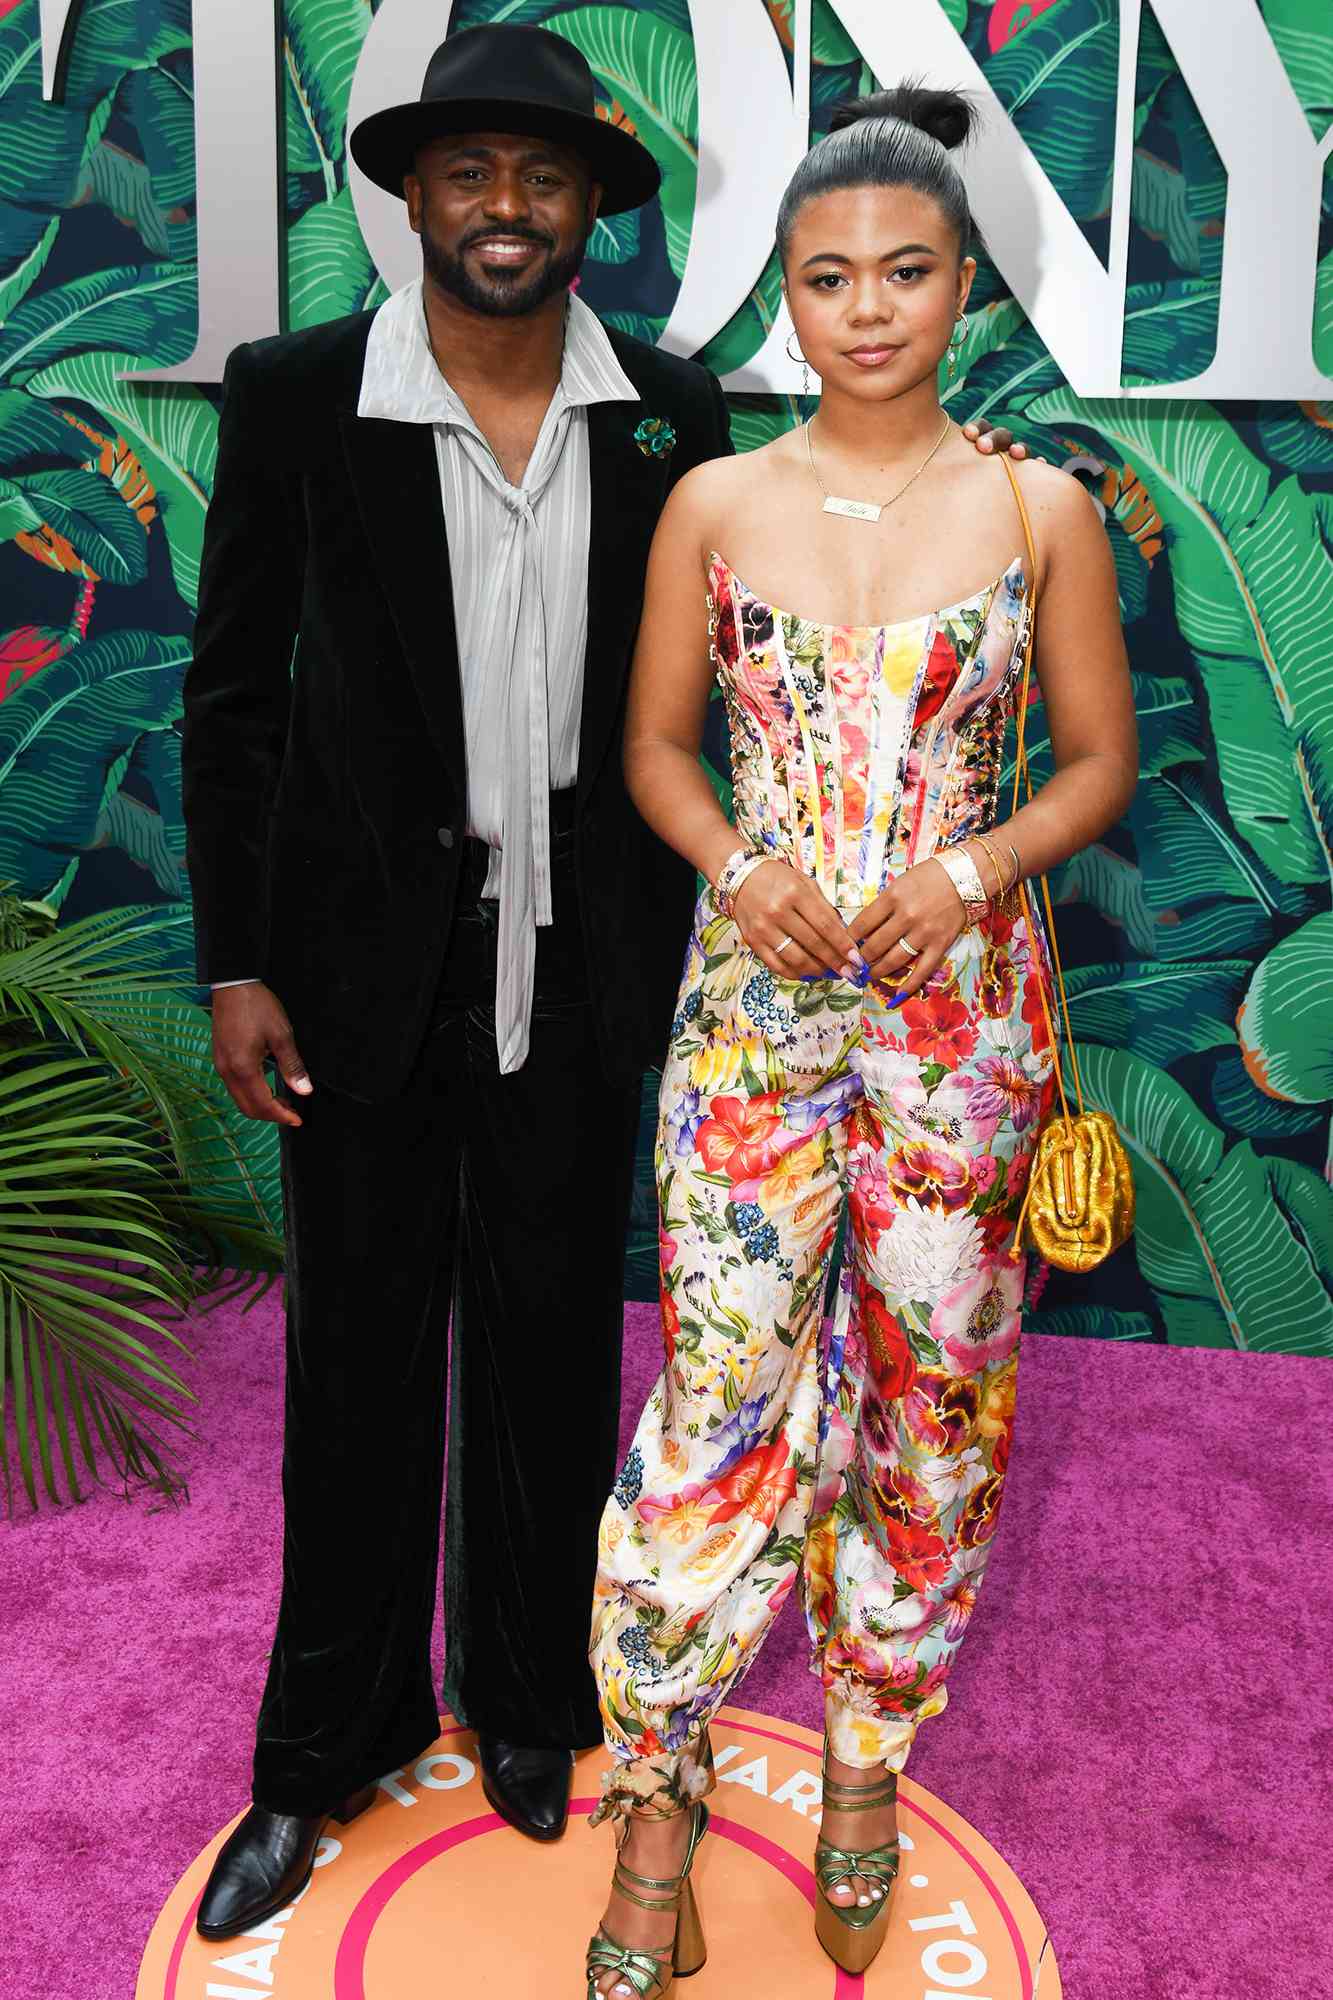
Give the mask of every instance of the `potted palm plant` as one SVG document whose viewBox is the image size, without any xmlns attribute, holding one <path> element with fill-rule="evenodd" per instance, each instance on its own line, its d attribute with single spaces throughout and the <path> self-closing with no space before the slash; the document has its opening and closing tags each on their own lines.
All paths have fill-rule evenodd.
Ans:
<svg viewBox="0 0 1333 2000">
<path fill-rule="evenodd" d="M 189 1309 L 243 1293 L 253 1302 L 281 1266 L 280 1209 L 274 1144 L 257 1150 L 210 1068 L 208 1018 L 167 966 L 162 934 L 180 917 L 161 910 L 122 907 L 56 928 L 54 912 L 0 887 L 0 1476 L 7 1504 L 85 1498 L 85 1486 L 109 1481 L 175 1495 L 184 1489 L 173 1451 L 189 1428 L 188 1350 L 180 1332 Z"/>
</svg>

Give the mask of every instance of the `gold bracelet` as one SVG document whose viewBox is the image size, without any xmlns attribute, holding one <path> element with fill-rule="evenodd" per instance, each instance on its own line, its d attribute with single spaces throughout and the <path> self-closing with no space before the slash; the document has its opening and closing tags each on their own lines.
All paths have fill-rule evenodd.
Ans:
<svg viewBox="0 0 1333 2000">
<path fill-rule="evenodd" d="M 994 849 L 984 834 L 978 833 L 973 836 L 984 849 L 994 870 L 997 884 L 996 899 L 1001 899 L 1013 884 L 1005 881 L 1005 873 L 1001 868 Z"/>
</svg>

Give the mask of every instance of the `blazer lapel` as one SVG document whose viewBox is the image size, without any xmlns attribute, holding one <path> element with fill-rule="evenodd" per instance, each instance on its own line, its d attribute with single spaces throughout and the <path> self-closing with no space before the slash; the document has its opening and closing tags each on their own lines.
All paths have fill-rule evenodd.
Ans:
<svg viewBox="0 0 1333 2000">
<path fill-rule="evenodd" d="M 345 411 L 340 414 L 344 446 L 368 544 L 434 742 L 464 798 L 467 794 L 465 737 L 448 544 L 433 426 L 364 417 Z"/>
<path fill-rule="evenodd" d="M 588 420 L 591 511 L 588 586 L 588 634 L 580 731 L 578 796 L 585 798 L 607 751 L 623 699 L 632 647 L 640 617 L 647 553 L 666 497 L 669 463 L 641 452 L 633 433 L 646 414 L 643 402 L 601 402 L 590 407 Z"/>
</svg>

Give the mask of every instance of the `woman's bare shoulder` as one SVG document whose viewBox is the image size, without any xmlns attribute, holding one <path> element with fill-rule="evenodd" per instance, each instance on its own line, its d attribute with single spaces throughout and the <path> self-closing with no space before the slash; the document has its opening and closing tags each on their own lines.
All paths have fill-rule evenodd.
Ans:
<svg viewBox="0 0 1333 2000">
<path fill-rule="evenodd" d="M 727 523 L 738 511 L 745 512 L 771 488 L 771 480 L 781 468 L 790 449 L 785 437 L 755 450 L 706 461 L 689 470 L 674 487 L 668 506 L 674 526 L 697 535 L 702 548 L 715 549 Z"/>
</svg>

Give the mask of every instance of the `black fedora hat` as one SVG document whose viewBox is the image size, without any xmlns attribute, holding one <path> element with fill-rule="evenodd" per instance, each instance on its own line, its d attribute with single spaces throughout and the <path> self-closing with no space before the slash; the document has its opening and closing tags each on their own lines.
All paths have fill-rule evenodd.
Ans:
<svg viewBox="0 0 1333 2000">
<path fill-rule="evenodd" d="M 419 102 L 387 108 L 363 120 L 350 134 L 350 150 L 357 165 L 375 184 L 400 197 L 417 149 L 433 138 L 470 131 L 528 134 L 562 144 L 582 155 L 603 191 L 600 214 L 607 215 L 638 207 L 657 191 L 662 176 L 653 155 L 636 139 L 597 116 L 593 75 L 585 57 L 566 38 L 533 26 L 484 25 L 462 31 L 442 44 L 429 60 Z"/>
</svg>

